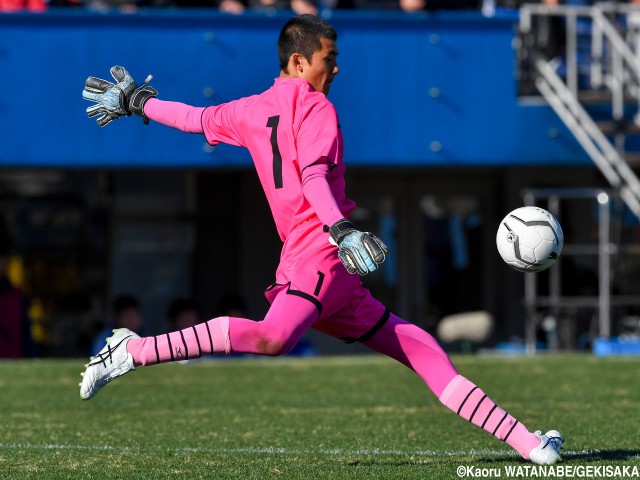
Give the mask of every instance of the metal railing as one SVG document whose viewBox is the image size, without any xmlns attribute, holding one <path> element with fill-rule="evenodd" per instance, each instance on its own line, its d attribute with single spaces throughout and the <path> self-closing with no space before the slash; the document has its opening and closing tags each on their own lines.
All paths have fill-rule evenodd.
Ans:
<svg viewBox="0 0 640 480">
<path fill-rule="evenodd" d="M 605 190 L 596 188 L 574 189 L 530 189 L 523 192 L 524 205 L 535 205 L 546 201 L 545 207 L 561 221 L 560 210 L 560 203 L 565 200 L 596 200 L 598 205 L 598 243 L 595 252 L 598 259 L 598 289 L 597 296 L 593 298 L 577 297 L 568 297 L 562 294 L 561 268 L 549 268 L 549 294 L 541 298 L 537 289 L 538 275 L 525 275 L 525 295 L 524 302 L 527 315 L 525 325 L 525 342 L 527 354 L 536 353 L 536 332 L 540 322 L 538 308 L 543 307 L 548 309 L 549 315 L 556 319 L 561 317 L 561 308 L 586 306 L 595 307 L 598 313 L 598 336 L 608 338 L 611 334 L 611 277 L 611 255 L 615 250 L 615 246 L 610 241 L 610 229 L 611 219 L 610 196 Z M 581 252 L 580 246 L 567 244 L 564 249 L 563 256 Z"/>
<path fill-rule="evenodd" d="M 625 123 L 630 97 L 633 101 L 636 112 L 640 103 L 640 60 L 628 43 L 629 36 L 619 33 L 626 32 L 631 14 L 636 15 L 640 27 L 640 8 L 610 3 L 598 3 L 590 7 L 574 6 L 550 6 L 539 4 L 526 4 L 521 7 L 519 56 L 521 68 L 521 80 L 536 88 L 567 126 L 612 186 L 635 215 L 640 219 L 640 181 L 627 161 Z M 608 138 L 581 102 L 583 98 L 611 101 L 611 116 L 617 128 L 612 140 Z M 551 48 L 554 41 L 564 43 L 565 47 L 561 53 Z M 558 36 L 564 28 L 564 41 Z M 559 74 L 561 67 L 565 70 L 563 75 Z M 586 44 L 589 48 L 583 51 Z"/>
<path fill-rule="evenodd" d="M 548 62 L 541 59 L 536 62 L 536 67 L 542 75 L 535 80 L 537 88 L 558 115 L 572 132 L 577 140 L 589 155 L 605 177 L 616 190 L 632 212 L 640 219 L 640 181 L 634 172 L 596 123 L 577 99 L 569 90 Z"/>
</svg>

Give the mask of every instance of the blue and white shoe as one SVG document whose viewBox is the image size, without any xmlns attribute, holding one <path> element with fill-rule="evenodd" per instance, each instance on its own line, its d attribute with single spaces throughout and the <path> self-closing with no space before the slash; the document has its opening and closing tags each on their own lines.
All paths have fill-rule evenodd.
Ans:
<svg viewBox="0 0 640 480">
<path fill-rule="evenodd" d="M 83 379 L 80 385 L 80 395 L 83 400 L 88 400 L 92 398 L 97 394 L 99 390 L 114 379 L 126 373 L 135 369 L 132 356 L 127 350 L 126 346 L 129 340 L 141 337 L 126 328 L 113 330 L 113 336 L 106 339 L 106 344 L 95 357 L 92 357 L 89 364 L 85 365 L 86 369 L 82 374 Z"/>
<path fill-rule="evenodd" d="M 551 430 L 542 435 L 540 430 L 533 433 L 540 439 L 540 445 L 533 449 L 530 453 L 529 457 L 532 462 L 539 465 L 552 465 L 562 460 L 560 454 L 560 450 L 564 442 L 564 438 L 557 430 Z"/>
</svg>

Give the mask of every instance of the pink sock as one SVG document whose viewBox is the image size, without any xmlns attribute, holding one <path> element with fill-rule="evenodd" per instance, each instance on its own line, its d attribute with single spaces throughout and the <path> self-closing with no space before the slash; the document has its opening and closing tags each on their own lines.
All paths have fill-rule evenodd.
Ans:
<svg viewBox="0 0 640 480">
<path fill-rule="evenodd" d="M 388 322 L 370 339 L 363 343 L 375 351 L 386 355 L 400 362 L 416 372 L 425 382 L 435 395 L 439 396 L 445 388 L 458 373 L 447 355 L 442 349 L 434 337 L 419 327 L 400 318 L 391 313 Z"/>
<path fill-rule="evenodd" d="M 522 424 L 495 404 L 481 389 L 461 375 L 458 375 L 450 382 L 439 397 L 441 403 L 468 421 L 490 433 L 500 440 L 504 441 L 521 454 L 527 460 L 531 450 L 540 444 L 540 440 Z"/>
<path fill-rule="evenodd" d="M 127 350 L 133 356 L 134 366 L 151 365 L 166 362 L 197 358 L 203 355 L 237 353 L 246 353 L 262 355 L 281 355 L 292 349 L 306 331 L 318 317 L 318 307 L 307 299 L 283 291 L 274 301 L 265 318 L 261 321 L 232 317 L 219 317 L 186 329 L 156 336 L 130 340 L 127 345 Z"/>
<path fill-rule="evenodd" d="M 459 374 L 446 354 L 435 339 L 422 329 L 391 314 L 386 324 L 370 339 L 366 341 L 365 345 L 402 363 L 416 372 L 445 406 L 472 423 L 506 442 L 528 460 L 530 451 L 540 444 L 540 440 L 523 425 L 499 407 L 475 385 Z"/>
<path fill-rule="evenodd" d="M 218 353 L 230 353 L 231 347 L 229 336 L 229 317 L 218 317 L 204 323 L 182 330 L 156 336 L 130 340 L 127 345 L 127 351 L 132 355 L 135 366 L 156 364 L 166 362 L 198 358 L 203 355 Z"/>
</svg>

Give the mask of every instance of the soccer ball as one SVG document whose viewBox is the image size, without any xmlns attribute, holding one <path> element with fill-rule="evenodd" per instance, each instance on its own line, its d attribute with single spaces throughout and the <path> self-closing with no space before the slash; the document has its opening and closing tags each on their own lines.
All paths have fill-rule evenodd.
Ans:
<svg viewBox="0 0 640 480">
<path fill-rule="evenodd" d="M 502 221 L 497 231 L 496 242 L 499 254 L 508 265 L 521 272 L 540 272 L 550 267 L 557 259 L 561 253 L 564 242 L 564 237 L 560 224 L 552 214 L 541 208 L 528 206 L 516 209 L 509 213 Z"/>
</svg>

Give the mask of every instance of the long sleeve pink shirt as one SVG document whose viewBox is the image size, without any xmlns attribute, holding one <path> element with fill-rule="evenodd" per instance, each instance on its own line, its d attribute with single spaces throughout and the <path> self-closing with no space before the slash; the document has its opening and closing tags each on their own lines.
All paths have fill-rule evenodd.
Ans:
<svg viewBox="0 0 640 480">
<path fill-rule="evenodd" d="M 227 143 L 249 149 L 272 212 L 280 236 L 283 242 L 298 224 L 316 216 L 326 225 L 331 225 L 340 219 L 348 216 L 356 204 L 345 196 L 343 142 L 335 109 L 324 94 L 315 91 L 306 81 L 299 79 L 277 78 L 273 86 L 261 94 L 243 98 L 213 107 L 194 107 L 180 103 L 150 99 L 145 105 L 145 114 L 152 120 L 189 133 L 203 133 L 210 144 Z"/>
</svg>

